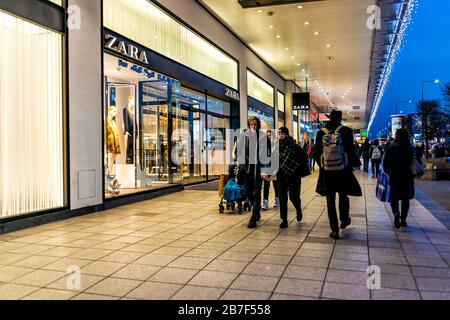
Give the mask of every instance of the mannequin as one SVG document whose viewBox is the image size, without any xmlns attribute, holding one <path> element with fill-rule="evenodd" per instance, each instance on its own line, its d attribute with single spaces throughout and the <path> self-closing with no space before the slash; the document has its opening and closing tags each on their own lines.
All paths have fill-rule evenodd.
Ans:
<svg viewBox="0 0 450 320">
<path fill-rule="evenodd" d="M 127 107 L 123 109 L 124 134 L 124 139 L 126 146 L 125 148 L 126 152 L 126 164 L 133 164 L 133 149 L 135 130 L 134 106 L 134 97 L 130 96 L 128 99 Z"/>
<path fill-rule="evenodd" d="M 108 160 L 108 176 L 115 176 L 114 164 L 115 165 L 117 155 L 121 153 L 119 136 L 118 134 L 116 122 L 117 110 L 116 106 L 109 106 L 108 111 L 108 117 L 106 127 L 107 142 Z"/>
</svg>

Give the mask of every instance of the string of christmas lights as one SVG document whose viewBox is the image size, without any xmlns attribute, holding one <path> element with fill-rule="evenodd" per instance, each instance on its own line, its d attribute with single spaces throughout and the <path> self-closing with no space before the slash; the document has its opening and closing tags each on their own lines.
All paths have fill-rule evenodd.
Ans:
<svg viewBox="0 0 450 320">
<path fill-rule="evenodd" d="M 406 11 L 403 18 L 400 22 L 400 31 L 399 29 L 397 40 L 390 54 L 387 65 L 386 64 L 384 68 L 382 74 L 382 82 L 378 85 L 377 92 L 370 119 L 368 127 L 368 131 L 369 133 L 372 126 L 379 107 L 382 99 L 384 95 L 384 92 L 389 82 L 392 73 L 395 67 L 396 58 L 401 50 L 402 49 L 403 39 L 405 36 L 409 26 L 412 20 L 412 17 L 414 10 L 418 5 L 418 0 L 408 0 L 407 7 Z"/>
</svg>

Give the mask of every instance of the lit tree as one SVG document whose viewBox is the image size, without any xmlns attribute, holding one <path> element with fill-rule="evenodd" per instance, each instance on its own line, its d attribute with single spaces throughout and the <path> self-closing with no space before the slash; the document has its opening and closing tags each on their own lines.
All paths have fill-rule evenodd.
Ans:
<svg viewBox="0 0 450 320">
<path fill-rule="evenodd" d="M 417 107 L 417 123 L 421 130 L 423 138 L 424 138 L 426 147 L 426 157 L 429 157 L 428 150 L 429 152 L 429 140 L 436 138 L 439 138 L 443 136 L 443 131 L 446 131 L 446 127 L 449 119 L 448 113 L 440 107 L 439 101 L 435 100 L 424 100 L 418 102 Z"/>
</svg>

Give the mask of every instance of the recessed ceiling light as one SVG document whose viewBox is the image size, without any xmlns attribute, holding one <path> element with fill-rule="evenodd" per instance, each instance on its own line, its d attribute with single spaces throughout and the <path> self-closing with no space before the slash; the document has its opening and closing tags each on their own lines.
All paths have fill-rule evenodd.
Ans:
<svg viewBox="0 0 450 320">
<path fill-rule="evenodd" d="M 297 66 L 300 66 L 302 64 L 298 63 L 297 62 Z"/>
<path fill-rule="evenodd" d="M 307 21 L 303 23 L 306 25 L 309 25 L 311 23 Z"/>
<path fill-rule="evenodd" d="M 281 35 L 276 35 L 276 38 L 281 38 Z"/>
<path fill-rule="evenodd" d="M 271 29 L 273 29 L 275 27 L 272 25 L 267 26 Z"/>
<path fill-rule="evenodd" d="M 261 9 L 257 10 L 257 13 L 262 13 L 263 11 L 264 10 Z"/>
<path fill-rule="evenodd" d="M 305 72 L 305 69 L 300 70 L 303 72 Z"/>
<path fill-rule="evenodd" d="M 316 35 L 316 36 L 321 34 L 319 33 L 321 32 L 316 31 L 315 33 L 314 31 L 314 35 Z"/>
<path fill-rule="evenodd" d="M 302 5 L 298 5 L 297 8 L 298 9 L 302 9 L 304 7 Z"/>
<path fill-rule="evenodd" d="M 284 49 L 287 51 L 290 49 L 287 47 Z"/>
<path fill-rule="evenodd" d="M 329 48 L 331 47 L 331 44 L 327 44 L 326 47 Z"/>
</svg>

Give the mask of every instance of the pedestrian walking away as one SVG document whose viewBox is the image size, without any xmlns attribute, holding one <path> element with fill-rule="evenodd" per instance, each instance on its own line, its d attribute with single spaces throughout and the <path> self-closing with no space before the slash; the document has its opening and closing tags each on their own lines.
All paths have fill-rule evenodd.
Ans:
<svg viewBox="0 0 450 320">
<path fill-rule="evenodd" d="M 361 155 L 362 153 L 363 163 L 363 170 L 366 172 L 368 172 L 369 167 L 370 151 L 370 140 L 368 139 L 366 139 L 363 144 L 361 150 L 362 148 Z"/>
<path fill-rule="evenodd" d="M 414 183 L 414 177 L 411 170 L 411 166 L 415 152 L 410 143 L 410 139 L 408 131 L 405 129 L 398 129 L 396 132 L 395 141 L 387 148 L 383 162 L 383 168 L 389 177 L 390 193 L 390 203 L 394 217 L 394 225 L 396 229 L 403 227 L 407 227 L 407 219 L 410 206 L 410 200 L 414 198 L 415 194 Z M 401 212 L 400 209 L 400 200 L 401 202 Z"/>
<path fill-rule="evenodd" d="M 361 163 L 354 149 L 354 143 L 353 130 L 342 125 L 342 112 L 333 110 L 329 116 L 330 121 L 327 123 L 326 127 L 317 133 L 316 142 L 316 160 L 319 165 L 320 169 L 319 177 L 316 190 L 317 193 L 327 198 L 327 206 L 331 232 L 330 237 L 336 240 L 340 238 L 339 231 L 340 231 L 336 208 L 336 194 L 339 193 L 339 210 L 341 223 L 340 228 L 344 229 L 351 224 L 349 196 L 362 196 L 362 191 L 359 183 L 353 173 L 352 168 L 360 166 Z"/>
<path fill-rule="evenodd" d="M 381 147 L 379 145 L 379 140 L 373 140 L 373 144 L 371 148 L 369 153 L 372 164 L 372 178 L 378 178 L 379 174 L 380 166 L 382 161 L 383 155 L 383 151 Z"/>
</svg>

